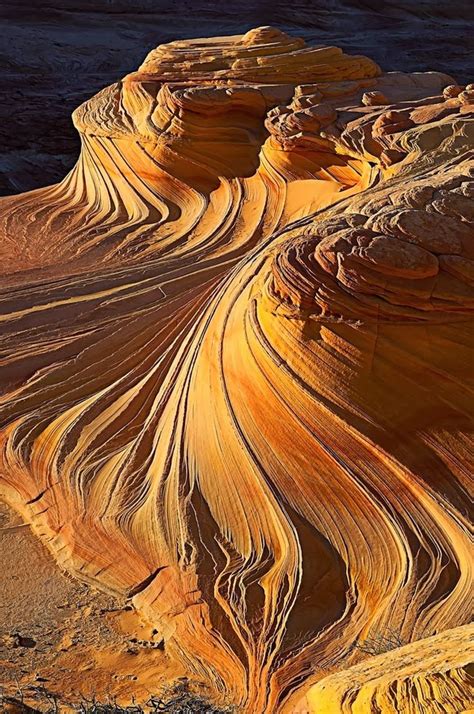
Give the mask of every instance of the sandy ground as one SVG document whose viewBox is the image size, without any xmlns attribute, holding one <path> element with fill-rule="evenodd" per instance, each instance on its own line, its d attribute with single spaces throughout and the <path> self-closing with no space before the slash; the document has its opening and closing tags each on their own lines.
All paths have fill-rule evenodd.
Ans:
<svg viewBox="0 0 474 714">
<path fill-rule="evenodd" d="M 45 702 L 44 692 L 60 694 L 61 702 L 71 703 L 93 698 L 95 690 L 110 692 L 110 696 L 125 704 L 131 701 L 129 690 L 132 683 L 135 696 L 143 701 L 161 688 L 155 674 L 161 671 L 168 681 L 181 673 L 174 664 L 171 672 L 166 672 L 169 665 L 159 634 L 141 623 L 131 605 L 94 590 L 62 573 L 44 547 L 13 511 L 0 503 L 0 560 L 2 572 L 0 594 L 0 680 L 4 694 L 14 695 L 18 692 L 28 703 Z"/>
</svg>

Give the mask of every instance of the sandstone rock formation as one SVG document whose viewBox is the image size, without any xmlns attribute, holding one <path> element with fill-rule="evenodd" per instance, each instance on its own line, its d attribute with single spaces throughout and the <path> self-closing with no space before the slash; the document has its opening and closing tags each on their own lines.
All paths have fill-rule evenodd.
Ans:
<svg viewBox="0 0 474 714">
<path fill-rule="evenodd" d="M 143 60 L 145 49 L 179 38 L 220 36 L 244 33 L 251 27 L 272 24 L 313 44 L 342 46 L 348 54 L 363 52 L 387 70 L 416 72 L 436 69 L 453 75 L 462 84 L 472 79 L 472 62 L 469 50 L 474 19 L 474 5 L 463 0 L 452 0 L 444 4 L 431 0 L 384 0 L 383 6 L 375 0 L 261 0 L 228 0 L 224 3 L 194 0 L 191 10 L 188 0 L 64 0 L 59 3 L 24 0 L 3 0 L 0 4 L 0 25 L 6 29 L 0 36 L 3 99 L 0 103 L 0 195 L 13 194 L 56 183 L 74 166 L 79 150 L 79 139 L 69 117 L 74 109 L 100 89 L 135 69 Z"/>
<path fill-rule="evenodd" d="M 2 200 L 0 208 L 2 394 L 1 399 L 1 493 L 20 511 L 66 570 L 111 592 L 129 597 L 139 612 L 163 634 L 168 654 L 220 696 L 253 713 L 285 711 L 319 678 L 359 661 L 358 641 L 391 627 L 408 643 L 435 635 L 448 658 L 460 642 L 442 633 L 469 622 L 472 556 L 467 509 L 472 463 L 473 266 L 472 85 L 458 87 L 448 75 L 385 73 L 367 57 L 347 55 L 335 47 L 312 47 L 273 28 L 261 27 L 238 36 L 169 43 L 151 52 L 138 71 L 102 91 L 73 113 L 83 146 L 77 165 L 60 184 Z M 458 688 L 464 708 L 473 703 L 468 688 Z M 323 706 L 317 686 L 309 698 Z M 378 693 L 365 711 L 377 711 Z"/>
<path fill-rule="evenodd" d="M 472 625 L 446 631 L 441 635 L 428 638 L 386 654 L 382 654 L 354 667 L 324 679 L 308 693 L 308 706 L 319 714 L 363 714 L 374 711 L 380 711 L 389 714 L 406 714 L 430 712 L 445 712 L 449 714 L 469 714 L 472 701 L 472 650 L 469 643 L 474 629 Z M 450 653 L 447 661 L 446 651 Z"/>
</svg>

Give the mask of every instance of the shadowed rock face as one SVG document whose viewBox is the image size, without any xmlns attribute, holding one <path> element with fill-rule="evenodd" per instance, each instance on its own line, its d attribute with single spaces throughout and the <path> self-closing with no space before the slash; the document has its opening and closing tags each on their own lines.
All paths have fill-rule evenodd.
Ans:
<svg viewBox="0 0 474 714">
<path fill-rule="evenodd" d="M 441 73 L 384 73 L 371 58 L 311 44 L 265 25 L 237 36 L 174 42 L 151 51 L 140 68 L 78 107 L 73 117 L 83 147 L 77 165 L 60 184 L 2 200 L 0 207 L 0 251 L 6 288 L 1 294 L 3 395 L 0 402 L 3 494 L 25 515 L 65 569 L 110 591 L 130 597 L 142 616 L 162 632 L 169 656 L 249 713 L 291 710 L 293 700 L 318 677 L 316 667 L 330 670 L 355 662 L 354 645 L 372 633 L 395 627 L 408 642 L 463 625 L 469 620 L 469 540 L 466 507 L 472 449 L 473 267 L 472 160 L 469 156 L 474 90 Z M 310 700 L 323 707 L 325 697 L 316 687 Z M 446 657 L 460 641 L 446 638 Z M 434 694 L 442 702 L 447 685 Z"/>
<path fill-rule="evenodd" d="M 3 0 L 0 7 L 0 21 L 4 30 L 0 38 L 0 51 L 4 97 L 0 105 L 0 194 L 16 193 L 59 181 L 73 166 L 79 153 L 79 142 L 70 118 L 71 112 L 94 93 L 139 66 L 148 48 L 176 39 L 242 33 L 257 25 L 275 25 L 314 44 L 335 45 L 352 54 L 363 51 L 386 70 L 421 71 L 435 70 L 450 73 L 463 83 L 471 80 L 470 21 L 474 20 L 473 5 L 462 0 L 442 4 L 433 0 L 386 0 L 382 6 L 376 0 L 327 0 L 323 3 L 312 0 L 256 0 L 228 0 L 225 5 L 208 0 L 197 0 L 191 4 L 185 0 L 140 0 L 132 3 L 128 0 L 62 0 L 56 3 L 27 0 Z"/>
</svg>

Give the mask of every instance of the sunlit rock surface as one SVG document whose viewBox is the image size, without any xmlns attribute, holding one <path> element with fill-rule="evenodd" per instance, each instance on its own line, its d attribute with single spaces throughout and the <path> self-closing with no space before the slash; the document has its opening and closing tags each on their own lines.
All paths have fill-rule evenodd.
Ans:
<svg viewBox="0 0 474 714">
<path fill-rule="evenodd" d="M 273 28 L 261 27 L 239 36 L 176 42 L 153 49 L 139 68 L 79 107 L 72 116 L 83 146 L 76 166 L 61 183 L 0 201 L 1 312 L 1 488 L 5 498 L 19 510 L 66 570 L 111 592 L 130 597 L 140 614 L 163 634 L 168 654 L 222 698 L 250 713 L 288 711 L 306 690 L 312 703 L 317 680 L 360 661 L 359 642 L 391 628 L 407 643 L 435 635 L 448 658 L 460 642 L 442 634 L 470 621 L 472 556 L 467 507 L 472 461 L 474 254 L 472 157 L 474 85 L 458 86 L 454 78 L 440 73 L 385 73 L 368 57 L 348 55 L 335 47 L 315 47 Z M 467 710 L 470 695 L 455 665 L 442 692 L 458 687 Z M 383 691 L 362 711 L 385 712 Z M 419 712 L 417 687 L 410 689 L 406 712 Z"/>
<path fill-rule="evenodd" d="M 443 712 L 447 714 L 468 714 L 472 712 L 473 688 L 472 682 L 473 670 L 471 642 L 474 630 L 472 625 L 457 628 L 372 658 L 363 663 L 326 678 L 308 692 L 307 699 L 308 708 L 320 714 L 365 714 L 369 712 L 381 712 L 388 714 L 422 714 L 426 712 Z"/>
<path fill-rule="evenodd" d="M 103 87 L 116 81 L 139 66 L 147 50 L 175 39 L 239 34 L 259 25 L 274 25 L 313 44 L 341 46 L 348 54 L 364 53 L 388 71 L 441 71 L 453 75 L 460 84 L 472 81 L 471 28 L 474 21 L 474 4 L 459 0 L 442 3 L 431 0 L 384 0 L 383 6 L 376 0 L 271 0 L 226 0 L 225 4 L 206 0 L 194 0 L 192 8 L 187 0 L 64 0 L 60 2 L 32 2 L 28 0 L 3 0 L 0 4 L 0 47 L 3 99 L 0 103 L 0 195 L 13 194 L 58 182 L 73 167 L 79 152 L 79 139 L 69 117 L 74 109 Z"/>
</svg>

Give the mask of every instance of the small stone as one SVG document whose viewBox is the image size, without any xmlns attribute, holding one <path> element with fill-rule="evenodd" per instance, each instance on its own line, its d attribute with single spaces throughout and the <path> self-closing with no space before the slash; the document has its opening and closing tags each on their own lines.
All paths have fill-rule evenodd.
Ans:
<svg viewBox="0 0 474 714">
<path fill-rule="evenodd" d="M 443 97 L 446 99 L 456 98 L 463 90 L 463 87 L 459 85 L 450 85 L 446 87 L 445 87 L 443 91 Z"/>
</svg>

